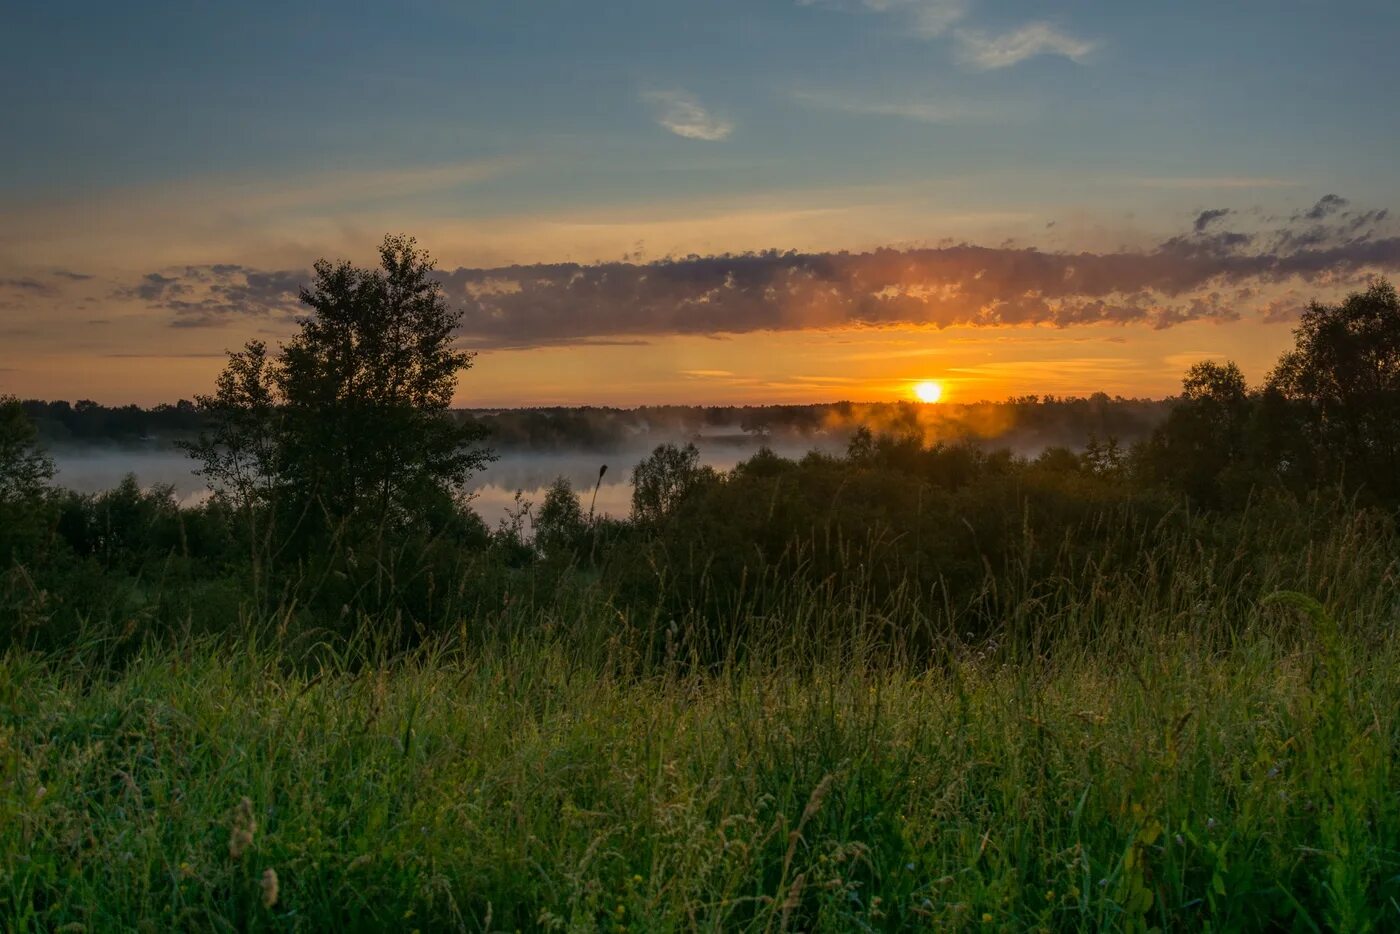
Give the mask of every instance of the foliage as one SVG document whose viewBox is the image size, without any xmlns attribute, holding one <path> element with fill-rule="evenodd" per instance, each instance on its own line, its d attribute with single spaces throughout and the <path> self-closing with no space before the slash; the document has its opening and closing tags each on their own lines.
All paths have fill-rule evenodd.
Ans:
<svg viewBox="0 0 1400 934">
<path fill-rule="evenodd" d="M 0 396 L 0 568 L 15 556 L 22 557 L 38 548 L 48 516 L 47 487 L 54 474 L 54 463 L 38 446 L 35 428 L 14 397 Z"/>
<path fill-rule="evenodd" d="M 1393 500 L 1400 491 L 1400 373 L 1400 296 L 1389 282 L 1377 281 L 1364 292 L 1354 293 L 1335 306 L 1312 303 L 1295 331 L 1296 347 L 1284 355 L 1268 380 L 1268 386 L 1300 409 L 1302 431 L 1331 474 L 1371 488 L 1380 496 Z"/>
<path fill-rule="evenodd" d="M 478 428 L 447 415 L 459 373 L 470 366 L 471 354 L 454 349 L 454 329 L 461 316 L 447 307 L 440 283 L 431 277 L 433 262 L 409 237 L 387 237 L 379 249 L 380 269 L 360 269 L 347 262 L 317 262 L 315 283 L 300 296 L 312 313 L 301 321 L 299 333 L 273 359 L 257 340 L 232 355 L 213 395 L 196 400 L 211 427 L 188 448 L 212 483 L 246 507 L 278 507 L 292 534 L 308 539 L 307 528 L 335 535 L 346 521 L 377 531 L 424 520 L 427 505 L 439 505 L 444 494 L 462 493 L 467 479 L 490 458 L 473 444 L 481 438 Z"/>
<path fill-rule="evenodd" d="M 704 485 L 715 480 L 716 476 L 712 468 L 700 464 L 699 451 L 692 442 L 682 447 L 668 443 L 656 447 L 652 454 L 636 466 L 633 472 L 632 518 L 639 523 L 657 523 L 666 517 L 687 497 Z"/>
<path fill-rule="evenodd" d="M 1243 374 L 1234 362 L 1220 363 L 1208 360 L 1195 363 L 1184 377 L 1182 396 L 1164 424 L 1156 433 L 1145 454 L 1155 475 L 1177 486 L 1198 502 L 1218 507 L 1242 491 L 1231 486 L 1230 469 L 1250 456 L 1247 444 L 1252 408 Z"/>
<path fill-rule="evenodd" d="M 544 558 L 557 561 L 575 561 L 579 558 L 589 531 L 589 523 L 578 497 L 567 480 L 561 477 L 556 480 L 548 490 L 533 523 L 535 544 Z"/>
<path fill-rule="evenodd" d="M 53 461 L 38 448 L 36 431 L 17 399 L 0 396 L 0 504 L 10 504 L 38 498 L 54 473 Z"/>
<path fill-rule="evenodd" d="M 275 361 L 269 360 L 265 343 L 254 339 L 241 351 L 230 352 L 228 363 L 217 378 L 214 394 L 196 396 L 196 405 L 210 427 L 194 441 L 184 445 L 189 454 L 202 465 L 199 472 L 214 490 L 230 497 L 243 510 L 252 510 L 275 501 L 281 475 L 280 405 L 275 384 Z"/>
</svg>

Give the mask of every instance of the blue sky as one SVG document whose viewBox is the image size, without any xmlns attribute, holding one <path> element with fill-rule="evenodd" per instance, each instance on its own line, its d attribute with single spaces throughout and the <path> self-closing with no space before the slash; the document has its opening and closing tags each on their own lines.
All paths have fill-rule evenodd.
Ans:
<svg viewBox="0 0 1400 934">
<path fill-rule="evenodd" d="M 1054 174 L 1083 185 L 1105 173 L 1134 177 L 1267 177 L 1347 188 L 1355 197 L 1390 193 L 1400 120 L 1392 100 L 1400 75 L 1392 39 L 1400 33 L 1400 4 L 1315 2 L 1056 3 L 1047 17 L 1044 4 L 968 0 L 966 12 L 938 36 L 919 31 L 920 10 L 953 4 L 905 2 L 541 2 L 483 3 L 414 0 L 392 5 L 325 3 L 25 3 L 7 13 L 0 44 L 8 144 L 0 154 L 6 193 L 52 193 L 207 174 L 423 165 L 496 157 L 538 160 L 488 195 L 501 211 L 550 204 L 923 179 L 932 174 Z M 1079 63 L 1051 50 L 998 68 L 975 64 L 956 34 L 1007 36 L 1028 23 L 1044 23 L 1090 48 Z M 686 93 L 733 128 L 719 146 L 677 137 L 659 127 L 648 93 Z"/>
<path fill-rule="evenodd" d="M 77 321 L 76 303 L 120 305 L 139 277 L 189 264 L 242 263 L 268 271 L 302 268 L 319 254 L 365 257 L 387 229 L 414 232 L 448 267 L 632 259 L 770 248 L 815 251 L 962 242 L 1027 245 L 1055 251 L 1153 249 L 1205 210 L 1224 208 L 1262 228 L 1335 192 L 1368 211 L 1397 204 L 1397 172 L 1400 4 L 1319 2 L 1039 3 L 986 0 L 827 0 L 580 2 L 406 0 L 402 3 L 24 3 L 7 6 L 0 31 L 0 214 L 0 280 L 19 282 L 62 267 L 108 285 L 27 290 L 0 300 L 10 333 L 55 353 L 61 341 L 33 325 L 37 317 Z M 129 302 L 122 306 L 135 341 L 162 336 L 168 310 Z M 216 352 L 249 329 L 246 322 L 206 339 Z M 185 336 L 177 352 L 202 353 Z"/>
</svg>

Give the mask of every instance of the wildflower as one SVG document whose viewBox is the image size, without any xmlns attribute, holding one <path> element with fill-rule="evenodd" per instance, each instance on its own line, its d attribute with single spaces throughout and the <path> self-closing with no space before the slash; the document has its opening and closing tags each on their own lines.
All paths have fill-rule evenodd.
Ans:
<svg viewBox="0 0 1400 934">
<path fill-rule="evenodd" d="M 274 868 L 268 867 L 262 875 L 260 885 L 264 907 L 270 909 L 277 903 L 279 892 L 279 880 Z"/>
<path fill-rule="evenodd" d="M 256 828 L 256 821 L 253 811 L 253 805 L 249 797 L 244 796 L 235 810 L 228 846 L 229 854 L 232 859 L 239 859 L 246 850 L 252 845 Z"/>
<path fill-rule="evenodd" d="M 1046 891 L 1046 901 L 1053 901 L 1056 896 L 1055 890 L 1051 889 Z"/>
<path fill-rule="evenodd" d="M 984 912 L 981 917 L 982 923 L 991 923 L 994 917 L 989 913 Z"/>
</svg>

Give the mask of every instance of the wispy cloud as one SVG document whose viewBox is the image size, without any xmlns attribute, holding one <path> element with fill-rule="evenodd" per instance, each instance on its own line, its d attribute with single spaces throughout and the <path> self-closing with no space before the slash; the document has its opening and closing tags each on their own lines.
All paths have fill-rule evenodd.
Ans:
<svg viewBox="0 0 1400 934">
<path fill-rule="evenodd" d="M 968 0 L 797 0 L 798 6 L 815 6 L 852 11 L 862 10 L 896 15 L 903 18 L 911 32 L 923 38 L 933 38 L 943 34 L 966 16 L 968 9 Z"/>
<path fill-rule="evenodd" d="M 908 18 L 911 29 L 915 34 L 925 38 L 932 38 L 942 35 L 965 17 L 968 11 L 968 0 L 866 0 L 867 6 L 878 11 L 899 11 Z"/>
<path fill-rule="evenodd" d="M 976 121 L 1000 114 L 1001 110 L 981 105 L 973 105 L 959 101 L 913 100 L 888 100 L 860 97 L 835 92 L 799 90 L 790 95 L 795 101 L 814 108 L 852 114 L 887 117 L 932 124 Z"/>
<path fill-rule="evenodd" d="M 691 93 L 680 90 L 662 90 L 645 92 L 642 98 L 652 107 L 655 118 L 662 127 L 683 138 L 707 141 L 720 141 L 730 136 L 734 128 L 731 121 L 710 111 Z"/>
<path fill-rule="evenodd" d="M 1042 55 L 1059 55 L 1081 64 L 1098 47 L 1096 42 L 1075 37 L 1048 23 L 1035 22 L 1001 35 L 990 35 L 976 30 L 960 29 L 955 32 L 960 60 L 978 69 L 989 70 L 1010 67 L 1030 58 Z"/>
<path fill-rule="evenodd" d="M 680 371 L 681 375 L 696 379 L 728 379 L 734 377 L 734 373 L 728 370 L 712 369 L 689 369 Z"/>
<path fill-rule="evenodd" d="M 1082 64 L 1098 46 L 1098 42 L 1076 37 L 1048 22 L 1031 22 L 1005 33 L 995 34 L 965 26 L 971 7 L 970 0 L 797 0 L 799 6 L 819 6 L 850 11 L 861 10 L 889 15 L 900 19 L 909 35 L 925 40 L 949 37 L 955 42 L 957 59 L 969 67 L 986 70 L 1010 67 L 1037 55 L 1058 55 Z"/>
</svg>

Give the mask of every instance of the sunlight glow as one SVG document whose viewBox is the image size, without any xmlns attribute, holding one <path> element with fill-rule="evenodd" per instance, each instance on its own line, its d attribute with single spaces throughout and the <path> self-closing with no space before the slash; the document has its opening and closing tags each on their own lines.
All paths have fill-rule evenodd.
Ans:
<svg viewBox="0 0 1400 934">
<path fill-rule="evenodd" d="M 940 401 L 943 395 L 943 387 L 941 383 L 933 381 L 921 381 L 913 385 L 912 390 L 915 397 L 921 402 L 928 404 L 936 403 Z"/>
</svg>

